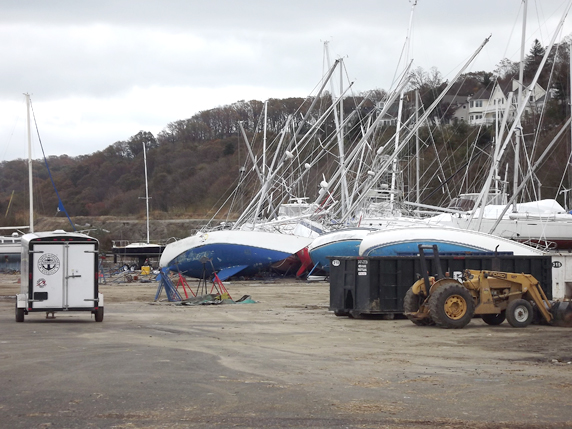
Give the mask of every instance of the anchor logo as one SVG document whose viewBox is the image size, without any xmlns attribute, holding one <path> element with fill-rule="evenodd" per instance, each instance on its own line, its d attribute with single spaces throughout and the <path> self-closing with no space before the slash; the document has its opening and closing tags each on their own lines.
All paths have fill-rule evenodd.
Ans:
<svg viewBox="0 0 572 429">
<path fill-rule="evenodd" d="M 60 264 L 59 258 L 54 254 L 44 254 L 39 258 L 38 263 L 38 268 L 42 273 L 46 275 L 50 275 L 54 274 L 59 270 Z"/>
</svg>

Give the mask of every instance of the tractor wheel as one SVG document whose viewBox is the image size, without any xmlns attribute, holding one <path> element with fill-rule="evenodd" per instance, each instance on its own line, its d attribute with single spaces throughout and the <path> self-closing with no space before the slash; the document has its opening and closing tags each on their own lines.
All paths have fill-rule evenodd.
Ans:
<svg viewBox="0 0 572 429">
<path fill-rule="evenodd" d="M 98 322 L 102 322 L 104 317 L 104 307 L 100 307 L 94 312 L 95 316 L 95 321 Z"/>
<path fill-rule="evenodd" d="M 413 292 L 413 288 L 410 288 L 406 293 L 403 306 L 404 308 L 404 312 L 407 318 L 412 321 L 415 325 L 420 326 L 428 326 L 434 324 L 430 317 L 423 319 L 415 319 L 406 313 L 416 313 L 419 309 L 423 300 L 421 296 L 417 295 Z"/>
<path fill-rule="evenodd" d="M 24 322 L 25 311 L 24 308 L 18 308 L 16 305 L 15 314 L 15 318 L 16 322 Z"/>
<path fill-rule="evenodd" d="M 534 314 L 532 306 L 528 300 L 522 299 L 516 299 L 508 304 L 506 311 L 506 317 L 510 325 L 517 328 L 522 328 L 528 326 L 533 321 Z"/>
<path fill-rule="evenodd" d="M 475 304 L 473 298 L 468 290 L 459 284 L 450 283 L 440 287 L 434 292 L 429 301 L 429 308 L 431 317 L 437 326 L 444 328 L 453 329 L 457 329 L 465 327 L 471 320 L 473 316 L 475 308 Z"/>
<path fill-rule="evenodd" d="M 492 326 L 496 326 L 501 324 L 505 321 L 506 317 L 505 311 L 500 312 L 502 313 L 496 314 L 483 314 L 481 317 L 483 321 L 487 324 Z"/>
</svg>

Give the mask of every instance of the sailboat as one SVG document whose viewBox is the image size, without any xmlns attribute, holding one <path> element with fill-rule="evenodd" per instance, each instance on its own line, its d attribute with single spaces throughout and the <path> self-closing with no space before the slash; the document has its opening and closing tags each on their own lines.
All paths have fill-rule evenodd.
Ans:
<svg viewBox="0 0 572 429">
<path fill-rule="evenodd" d="M 192 277 L 201 278 L 212 273 L 213 268 L 222 280 L 234 275 L 250 275 L 269 270 L 271 266 L 289 257 L 308 245 L 316 233 L 309 217 L 316 208 L 304 202 L 304 197 L 297 194 L 304 186 L 303 178 L 307 177 L 317 161 L 326 151 L 313 154 L 310 146 L 321 126 L 336 107 L 335 102 L 323 112 L 316 114 L 316 108 L 323 94 L 324 88 L 341 62 L 337 61 L 323 76 L 315 96 L 306 98 L 295 115 L 291 115 L 286 119 L 281 131 L 271 144 L 275 156 L 267 160 L 267 153 L 272 153 L 267 146 L 265 131 L 260 157 L 256 156 L 241 124 L 239 123 L 249 155 L 241 172 L 248 172 L 257 183 L 252 186 L 254 195 L 235 222 L 223 229 L 217 228 L 204 229 L 196 234 L 167 245 L 161 257 L 160 265 Z M 304 220 L 306 233 L 300 234 L 302 220 Z M 244 196 L 238 195 L 243 202 Z M 304 106 L 310 100 L 309 107 Z M 264 112 L 266 117 L 266 102 Z M 299 113 L 302 119 L 297 119 Z"/>
<path fill-rule="evenodd" d="M 474 195 L 459 196 L 474 206 L 467 210 L 455 214 L 447 213 L 441 214 L 429 219 L 428 223 L 432 225 L 450 226 L 469 230 L 480 231 L 551 250 L 572 249 L 572 216 L 554 199 L 547 199 L 516 203 L 516 199 L 541 165 L 557 142 L 562 138 L 572 122 L 569 118 L 535 162 L 529 167 L 520 184 L 518 182 L 518 167 L 520 140 L 520 121 L 542 70 L 548 59 L 558 34 L 572 5 L 572 1 L 569 2 L 532 81 L 522 95 L 524 56 L 524 37 L 526 25 L 526 0 L 524 4 L 523 31 L 519 77 L 519 91 L 516 104 L 517 111 L 510 129 L 501 146 L 495 150 L 493 161 L 481 193 Z M 501 159 L 514 134 L 516 138 L 514 178 L 512 197 L 504 204 L 486 204 L 493 178 L 497 176 Z M 508 115 L 504 114 L 503 125 Z"/>
<path fill-rule="evenodd" d="M 146 201 L 146 242 L 139 242 L 129 243 L 123 240 L 113 241 L 112 251 L 116 260 L 117 255 L 138 258 L 139 266 L 143 266 L 149 258 L 159 258 L 164 250 L 165 246 L 158 244 L 150 243 L 149 207 L 148 180 L 146 150 L 145 144 L 143 141 L 144 168 L 145 178 L 145 197 L 141 197 Z"/>
</svg>

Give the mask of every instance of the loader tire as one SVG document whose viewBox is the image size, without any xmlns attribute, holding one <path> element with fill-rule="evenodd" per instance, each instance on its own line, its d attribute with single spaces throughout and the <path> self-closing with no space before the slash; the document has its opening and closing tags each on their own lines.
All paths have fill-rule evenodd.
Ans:
<svg viewBox="0 0 572 429">
<path fill-rule="evenodd" d="M 15 318 L 16 322 L 24 322 L 25 311 L 24 308 L 20 308 L 16 307 L 15 312 Z"/>
<path fill-rule="evenodd" d="M 411 321 L 418 326 L 427 326 L 434 325 L 433 320 L 429 317 L 420 320 L 418 319 L 414 319 L 406 313 L 414 313 L 418 311 L 420 307 L 423 300 L 421 296 L 417 295 L 413 292 L 413 288 L 410 288 L 406 293 L 404 300 L 404 312 L 407 318 Z"/>
<path fill-rule="evenodd" d="M 506 317 L 506 315 L 505 311 L 500 312 L 502 313 L 496 314 L 482 314 L 481 319 L 487 324 L 492 326 L 496 326 L 501 324 L 505 321 Z"/>
<path fill-rule="evenodd" d="M 473 298 L 468 290 L 459 284 L 452 283 L 443 285 L 434 292 L 429 301 L 429 308 L 431 317 L 437 326 L 448 329 L 459 329 L 465 327 L 471 320 L 474 314 L 475 308 L 475 304 Z"/>
<path fill-rule="evenodd" d="M 516 299 L 508 304 L 506 311 L 506 317 L 510 325 L 516 328 L 522 328 L 530 325 L 533 319 L 534 315 L 532 306 L 528 300 L 522 299 Z"/>
</svg>

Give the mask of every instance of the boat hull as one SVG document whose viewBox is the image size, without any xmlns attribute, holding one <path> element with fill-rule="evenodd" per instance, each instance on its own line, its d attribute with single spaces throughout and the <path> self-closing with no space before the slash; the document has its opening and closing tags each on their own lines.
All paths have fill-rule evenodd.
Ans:
<svg viewBox="0 0 572 429">
<path fill-rule="evenodd" d="M 483 218 L 479 220 L 479 210 L 471 220 L 470 213 L 453 214 L 440 214 L 428 220 L 428 224 L 435 225 L 488 232 L 495 226 L 493 234 L 508 239 L 528 244 L 538 244 L 546 248 L 563 250 L 572 248 L 572 215 L 568 214 L 555 200 L 542 200 L 533 202 L 517 204 L 518 213 L 508 213 L 501 219 L 496 227 L 497 219 L 506 206 L 494 205 L 486 206 L 483 213 Z"/>
<path fill-rule="evenodd" d="M 312 239 L 282 234 L 254 231 L 229 230 L 201 233 L 167 245 L 161 257 L 160 265 L 174 271 L 179 271 L 188 276 L 197 278 L 210 277 L 213 269 L 218 272 L 223 270 L 237 274 L 250 276 L 266 270 L 272 265 L 292 255 L 309 244 Z"/>
<path fill-rule="evenodd" d="M 372 229 L 366 228 L 350 228 L 346 229 L 325 234 L 315 239 L 308 247 L 308 251 L 314 267 L 329 272 L 330 264 L 328 257 L 336 256 L 345 257 L 358 256 L 361 243 L 364 237 L 372 231 Z"/>
<path fill-rule="evenodd" d="M 479 232 L 454 228 L 434 227 L 416 227 L 414 228 L 400 228 L 378 231 L 367 235 L 362 241 L 359 252 L 360 256 L 394 256 L 418 254 L 418 245 L 438 245 L 441 253 L 471 253 L 494 252 L 511 252 L 515 255 L 531 256 L 545 253 L 526 245 L 500 237 Z"/>
</svg>

